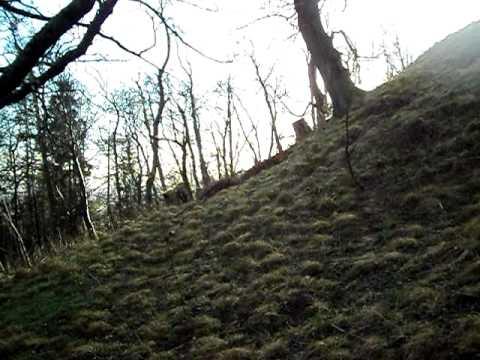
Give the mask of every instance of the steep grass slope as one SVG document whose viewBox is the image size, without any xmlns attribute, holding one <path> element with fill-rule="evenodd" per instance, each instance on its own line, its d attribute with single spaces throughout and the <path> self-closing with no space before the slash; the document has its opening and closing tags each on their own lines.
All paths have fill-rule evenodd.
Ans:
<svg viewBox="0 0 480 360">
<path fill-rule="evenodd" d="M 468 88 L 442 82 L 427 72 L 412 71 L 371 93 L 363 106 L 351 115 L 354 169 L 365 190 L 355 188 L 344 165 L 344 124 L 338 120 L 297 146 L 287 160 L 239 186 L 224 191 L 205 202 L 195 204 L 186 209 L 162 208 L 134 221 L 114 235 L 105 237 L 98 243 L 84 243 L 57 258 L 53 258 L 29 272 L 23 271 L 0 282 L 0 354 L 2 359 L 420 359 L 474 359 L 480 352 L 480 92 L 480 73 L 471 71 Z"/>
</svg>

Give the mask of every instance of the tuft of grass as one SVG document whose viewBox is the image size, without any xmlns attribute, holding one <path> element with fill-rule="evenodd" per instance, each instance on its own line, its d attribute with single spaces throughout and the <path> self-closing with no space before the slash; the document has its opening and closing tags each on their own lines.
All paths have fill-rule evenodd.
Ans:
<svg viewBox="0 0 480 360">
<path fill-rule="evenodd" d="M 213 336 L 205 336 L 199 338 L 195 340 L 192 346 L 192 354 L 193 358 L 200 359 L 198 358 L 204 359 L 208 359 L 215 358 L 217 354 L 218 354 L 227 347 L 227 342 L 219 337 Z"/>
<path fill-rule="evenodd" d="M 257 357 L 254 351 L 253 352 L 250 348 L 244 347 L 235 347 L 221 352 L 219 355 L 219 359 L 222 360 L 255 360 L 258 358 Z"/>
<path fill-rule="evenodd" d="M 201 315 L 193 319 L 193 326 L 195 330 L 195 336 L 197 337 L 208 336 L 209 334 L 217 332 L 221 327 L 221 322 L 217 319 L 207 315 Z"/>
<path fill-rule="evenodd" d="M 290 193 L 286 191 L 282 191 L 278 196 L 276 200 L 276 201 L 279 205 L 286 206 L 290 205 L 295 199 L 293 195 Z"/>
<path fill-rule="evenodd" d="M 477 240 L 480 239 L 480 217 L 479 219 L 478 217 L 471 220 L 467 223 L 464 226 L 464 233 L 468 240 L 470 241 L 464 240 L 463 242 L 464 246 L 465 246 L 471 250 L 477 251 L 480 250 L 480 242 Z"/>
<path fill-rule="evenodd" d="M 288 344 L 286 340 L 282 339 L 278 339 L 269 343 L 262 347 L 261 352 L 261 359 L 269 360 L 280 359 L 284 359 L 288 357 L 289 353 Z"/>
<path fill-rule="evenodd" d="M 430 318 L 437 316 L 443 311 L 446 304 L 446 295 L 442 290 L 423 286 L 416 286 L 403 289 L 399 295 L 399 304 L 401 307 L 418 316 Z"/>
<path fill-rule="evenodd" d="M 273 247 L 268 243 L 266 241 L 260 240 L 255 240 L 257 241 L 250 242 L 244 245 L 242 251 L 244 255 L 248 255 L 252 256 L 257 259 L 262 259 L 273 251 Z"/>
<path fill-rule="evenodd" d="M 273 252 L 269 254 L 264 258 L 263 258 L 259 265 L 260 268 L 264 271 L 271 271 L 283 265 L 288 261 L 287 257 L 283 254 L 279 252 Z"/>
<path fill-rule="evenodd" d="M 417 239 L 412 237 L 399 237 L 394 239 L 390 242 L 389 247 L 396 250 L 405 251 L 412 251 L 418 249 L 419 245 L 419 243 Z"/>
<path fill-rule="evenodd" d="M 237 241 L 233 241 L 226 243 L 222 248 L 222 252 L 225 256 L 229 257 L 233 257 L 237 255 L 241 252 L 243 248 L 243 244 L 241 242 Z"/>
<path fill-rule="evenodd" d="M 310 276 L 315 277 L 319 276 L 324 272 L 325 268 L 320 262 L 316 261 L 307 260 L 301 264 L 301 271 L 302 275 L 306 275 Z"/>
<path fill-rule="evenodd" d="M 480 316 L 477 314 L 473 315 L 468 315 L 461 318 L 457 320 L 457 329 L 455 332 L 456 338 L 455 347 L 458 353 L 465 357 L 472 356 L 474 357 L 480 353 Z"/>
<path fill-rule="evenodd" d="M 324 233 L 329 231 L 331 227 L 331 225 L 328 221 L 324 220 L 318 220 L 314 222 L 313 227 L 314 231 L 318 233 Z"/>
</svg>

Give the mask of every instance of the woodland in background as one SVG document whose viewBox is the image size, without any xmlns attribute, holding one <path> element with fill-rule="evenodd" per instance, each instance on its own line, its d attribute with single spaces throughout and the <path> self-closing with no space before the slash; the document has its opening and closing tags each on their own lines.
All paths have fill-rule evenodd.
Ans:
<svg viewBox="0 0 480 360">
<path fill-rule="evenodd" d="M 16 1 L 1 1 L 0 5 L 2 21 L 9 24 L 6 51 L 18 55 L 10 65 L 1 70 L 0 84 L 10 84 L 10 90 L 3 86 L 0 119 L 0 267 L 4 270 L 19 261 L 28 265 L 46 250 L 66 245 L 83 234 L 96 238 L 98 230 L 114 229 L 146 208 L 165 204 L 164 195 L 180 184 L 186 192 L 186 199 L 198 198 L 203 190 L 214 182 L 239 175 L 240 168 L 254 167 L 277 153 L 283 153 L 287 144 L 277 125 L 280 117 L 288 111 L 288 93 L 277 79 L 274 67 L 268 68 L 252 53 L 252 91 L 259 91 L 269 115 L 269 119 L 259 119 L 249 111 L 235 89 L 235 79 L 229 77 L 212 89 L 216 97 L 212 101 L 196 91 L 194 69 L 185 61 L 181 78 L 168 72 L 173 46 L 189 46 L 164 14 L 168 2 L 162 2 L 158 8 L 147 2 L 139 1 L 157 21 L 164 39 L 162 64 L 152 73 L 125 87 L 111 90 L 105 84 L 101 94 L 90 94 L 82 83 L 65 69 L 66 65 L 82 56 L 96 35 L 108 37 L 100 32 L 101 25 L 111 13 L 116 1 L 102 1 L 91 24 L 80 24 L 80 19 L 94 7 L 94 1 L 84 2 L 82 12 L 77 8 L 79 1 L 73 1 L 64 10 L 77 14 L 70 24 L 60 24 L 61 12 L 53 18 L 44 17 L 38 9 L 31 9 Z M 307 107 L 314 129 L 324 127 L 330 114 L 344 115 L 350 105 L 350 95 L 344 98 L 344 90 L 331 88 L 322 70 L 328 60 L 315 58 L 316 49 L 310 46 L 309 38 L 315 35 L 302 32 L 312 55 L 306 64 L 299 64 L 299 71 L 308 71 L 311 99 L 306 99 Z M 331 39 L 327 41 L 345 79 L 345 87 L 358 92 L 350 76 L 358 67 L 358 55 L 344 33 L 350 51 L 344 59 L 333 47 Z M 397 40 L 392 46 L 384 46 L 382 53 L 387 63 L 387 77 L 391 78 L 406 67 L 409 61 Z M 59 39 L 73 26 L 85 27 L 86 31 L 75 49 L 71 50 Z M 33 37 L 23 36 L 21 26 L 34 20 L 43 21 L 47 24 Z M 43 29 L 56 30 L 58 37 L 45 43 L 43 49 L 35 48 L 36 37 L 45 42 Z M 269 122 L 269 135 L 259 132 L 259 122 Z M 217 111 L 223 121 L 209 121 L 209 111 Z M 329 98 L 317 82 L 318 69 L 322 76 Z M 133 52 L 111 37 L 123 49 L 140 59 L 143 54 Z M 306 16 L 295 1 L 300 22 Z M 7 72 L 15 67 L 22 70 L 19 77 L 17 71 Z"/>
</svg>

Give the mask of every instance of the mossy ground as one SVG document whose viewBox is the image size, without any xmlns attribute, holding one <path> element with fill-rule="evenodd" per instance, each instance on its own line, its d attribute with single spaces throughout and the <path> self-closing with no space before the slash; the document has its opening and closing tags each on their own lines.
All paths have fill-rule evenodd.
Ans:
<svg viewBox="0 0 480 360">
<path fill-rule="evenodd" d="M 344 137 L 342 121 L 337 121 L 296 147 L 287 160 L 239 186 L 224 191 L 205 202 L 194 203 L 185 213 L 179 208 L 161 208 L 130 223 L 116 233 L 96 243 L 83 243 L 33 269 L 0 280 L 0 357 L 10 359 L 423 359 L 470 359 L 480 354 L 480 108 L 478 95 L 444 91 L 423 80 L 401 78 L 378 89 L 351 117 L 354 143 L 352 161 L 356 173 L 365 190 L 356 189 L 346 170 L 343 151 Z"/>
</svg>

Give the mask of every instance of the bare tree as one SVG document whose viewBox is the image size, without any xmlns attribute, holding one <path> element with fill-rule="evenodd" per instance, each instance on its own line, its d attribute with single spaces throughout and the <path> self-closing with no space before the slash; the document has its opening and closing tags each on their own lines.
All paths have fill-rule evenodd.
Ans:
<svg viewBox="0 0 480 360">
<path fill-rule="evenodd" d="M 262 153 L 261 149 L 258 129 L 258 125 L 253 119 L 245 105 L 243 103 L 240 97 L 235 93 L 235 97 L 241 109 L 246 116 L 249 120 L 251 128 L 251 131 L 249 132 L 244 131 L 243 125 L 238 114 L 238 109 L 235 105 L 235 110 L 237 114 L 239 123 L 241 125 L 245 138 L 249 137 L 249 142 L 251 142 L 254 149 L 252 149 L 254 156 L 255 163 L 262 161 Z M 250 141 L 250 137 L 253 133 L 253 139 L 254 140 Z M 246 132 L 249 136 L 245 135 Z"/>
<path fill-rule="evenodd" d="M 202 185 L 206 186 L 211 182 L 207 164 L 205 160 L 204 154 L 202 134 L 201 129 L 201 124 L 199 114 L 199 109 L 197 103 L 197 99 L 194 92 L 194 86 L 193 75 L 192 70 L 190 66 L 187 68 L 183 66 L 183 68 L 187 76 L 188 81 L 187 81 L 185 90 L 187 94 L 190 106 L 190 113 L 194 130 L 195 142 L 197 146 L 198 158 L 199 156 L 200 169 L 202 177 Z"/>
<path fill-rule="evenodd" d="M 391 45 L 387 45 L 385 41 L 383 41 L 381 48 L 383 56 L 385 60 L 386 66 L 386 76 L 387 80 L 391 80 L 397 75 L 402 72 L 412 63 L 413 59 L 408 50 L 403 47 L 402 46 L 398 35 L 396 35 Z"/>
<path fill-rule="evenodd" d="M 334 47 L 332 37 L 327 34 L 322 24 L 320 17 L 320 12 L 318 6 L 318 0 L 293 0 L 298 17 L 298 25 L 314 63 L 322 75 L 326 89 L 329 94 L 333 104 L 333 110 L 334 116 L 341 117 L 347 113 L 354 100 L 362 95 L 363 91 L 356 87 L 350 76 L 349 72 L 343 65 L 341 55 Z"/>
<path fill-rule="evenodd" d="M 176 114 L 172 111 L 170 113 L 170 131 L 173 137 L 168 137 L 164 136 L 163 140 L 168 142 L 179 171 L 181 179 L 189 194 L 189 197 L 192 198 L 193 194 L 191 184 L 189 177 L 188 164 L 188 152 L 189 134 L 187 117 L 182 115 L 181 115 L 180 107 L 178 108 L 181 117 L 180 121 L 181 129 L 179 129 L 177 122 Z M 181 151 L 181 159 L 179 160 L 172 146 L 172 144 L 179 146 Z"/>
<path fill-rule="evenodd" d="M 9 18 L 19 19 L 24 22 L 35 20 L 45 24 L 29 38 L 18 32 L 14 33 L 11 42 L 16 51 L 11 62 L 0 69 L 0 109 L 6 106 L 20 101 L 43 85 L 63 72 L 69 64 L 76 61 L 85 55 L 96 37 L 100 37 L 105 40 L 110 42 L 125 52 L 136 57 L 158 69 L 157 65 L 145 58 L 144 54 L 152 49 L 156 43 L 140 51 L 135 51 L 124 45 L 113 36 L 102 33 L 101 29 L 106 20 L 111 16 L 119 0 L 72 0 L 53 17 L 44 16 L 36 3 L 30 6 L 20 1 L 0 0 L 0 13 Z M 145 9 L 149 16 L 157 18 L 182 45 L 213 61 L 224 62 L 209 57 L 186 41 L 179 30 L 169 23 L 169 18 L 164 15 L 163 11 L 169 0 L 159 0 L 158 4 L 152 5 L 150 0 L 130 0 Z M 64 37 L 74 28 L 84 29 L 83 34 L 77 44 L 61 47 Z M 47 59 L 53 47 L 57 47 L 58 56 L 54 59 Z M 90 15 L 93 19 L 87 23 L 80 21 Z M 25 46 L 19 46 L 19 42 L 26 42 Z M 188 3 L 195 7 L 195 3 Z"/>
<path fill-rule="evenodd" d="M 311 97 L 311 110 L 312 120 L 315 128 L 320 128 L 326 126 L 327 100 L 326 95 L 321 91 L 319 86 L 317 82 L 317 68 L 315 64 L 311 58 L 307 60 L 308 66 L 308 70 L 309 86 Z"/>
<path fill-rule="evenodd" d="M 86 137 L 86 119 L 82 119 L 79 109 L 80 105 L 74 94 L 76 91 L 74 81 L 67 77 L 61 77 L 56 82 L 57 91 L 51 102 L 52 109 L 59 122 L 63 120 L 65 127 L 65 132 L 63 142 L 68 153 L 68 157 L 76 177 L 74 181 L 77 185 L 75 191 L 79 196 L 78 203 L 78 212 L 86 227 L 91 238 L 96 239 L 98 238 L 95 227 L 91 219 L 87 188 L 84 172 L 85 166 L 84 154 L 81 148 L 81 142 L 84 142 Z"/>
<path fill-rule="evenodd" d="M 157 77 L 158 97 L 157 112 L 152 122 L 152 128 L 148 130 L 151 135 L 150 140 L 153 154 L 151 167 L 148 176 L 146 187 L 146 200 L 147 204 L 151 204 L 153 199 L 153 190 L 157 171 L 158 171 L 161 179 L 163 191 L 165 188 L 165 182 L 160 161 L 159 148 L 159 128 L 168 99 L 166 95 L 166 68 L 170 58 L 171 44 L 169 28 L 165 25 L 165 32 L 167 40 L 167 48 L 165 58 L 162 66 L 158 71 Z M 147 118 L 145 118 L 145 124 L 148 126 Z"/>
<path fill-rule="evenodd" d="M 35 90 L 64 71 L 67 65 L 84 55 L 90 46 L 106 20 L 112 13 L 119 0 L 106 0 L 99 3 L 99 7 L 93 19 L 88 25 L 82 38 L 76 46 L 62 54 L 47 66 L 38 76 L 34 76 L 34 70 L 43 61 L 49 49 L 60 41 L 61 37 L 79 23 L 81 19 L 92 11 L 97 1 L 93 0 L 73 0 L 52 18 L 43 18 L 47 23 L 27 42 L 26 46 L 19 50 L 14 60 L 2 69 L 0 79 L 0 109 L 7 105 L 20 101 Z M 35 17 L 35 15 L 15 7 L 9 1 L 4 0 L 0 2 L 0 8 L 7 12 L 29 18 Z"/>
<path fill-rule="evenodd" d="M 255 70 L 256 79 L 259 84 L 264 96 L 265 103 L 267 107 L 270 118 L 271 130 L 271 143 L 269 149 L 269 157 L 271 157 L 273 146 L 275 144 L 279 153 L 283 152 L 280 136 L 277 127 L 278 110 L 277 108 L 278 104 L 286 94 L 281 90 L 278 79 L 276 80 L 274 85 L 272 86 L 269 81 L 273 73 L 273 65 L 267 75 L 262 75 L 259 63 L 258 62 L 253 54 L 251 54 L 250 58 Z"/>
<path fill-rule="evenodd" d="M 26 248 L 23 238 L 18 229 L 13 219 L 9 208 L 5 199 L 2 199 L 2 207 L 0 213 L 7 223 L 13 233 L 17 243 L 20 255 L 27 266 L 31 266 L 31 261 Z"/>
<path fill-rule="evenodd" d="M 182 146 L 182 158 L 187 155 L 185 151 L 190 151 L 191 167 L 192 171 L 191 172 L 197 190 L 201 188 L 200 182 L 197 175 L 196 157 L 193 148 L 192 143 L 192 139 L 190 133 L 189 123 L 184 109 L 177 103 L 177 109 L 181 119 L 183 127 L 183 138 L 181 148 Z M 182 172 L 184 172 L 186 177 L 187 171 L 186 165 L 182 163 Z M 185 143 L 186 147 L 187 148 L 183 148 Z M 186 157 L 185 160 L 181 160 L 186 162 Z"/>
</svg>

